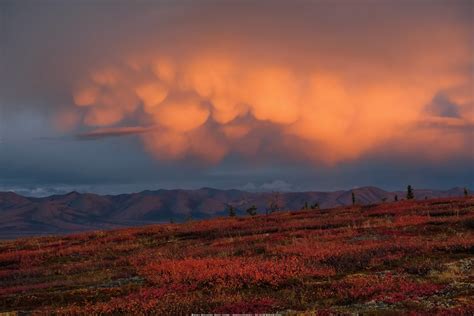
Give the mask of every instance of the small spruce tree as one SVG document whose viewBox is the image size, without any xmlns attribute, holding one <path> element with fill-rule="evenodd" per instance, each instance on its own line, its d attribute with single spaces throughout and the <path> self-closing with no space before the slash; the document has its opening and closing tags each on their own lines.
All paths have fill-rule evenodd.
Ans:
<svg viewBox="0 0 474 316">
<path fill-rule="evenodd" d="M 300 209 L 305 210 L 309 209 L 308 203 L 306 200 L 305 202 L 302 208 Z"/>
<path fill-rule="evenodd" d="M 316 210 L 314 209 L 319 209 L 319 203 L 318 202 L 314 202 L 311 206 L 311 209 Z"/>
<path fill-rule="evenodd" d="M 254 205 L 253 205 L 247 209 L 246 212 L 251 216 L 255 216 L 257 213 L 257 207 Z"/>
<path fill-rule="evenodd" d="M 352 205 L 355 205 L 356 204 L 356 200 L 354 191 L 352 191 L 351 194 L 352 201 Z"/>
<path fill-rule="evenodd" d="M 395 195 L 394 200 L 394 201 L 398 201 L 398 195 Z"/>
<path fill-rule="evenodd" d="M 229 204 L 227 204 L 227 210 L 230 217 L 235 217 L 236 215 L 236 208 L 233 206 Z"/>
<path fill-rule="evenodd" d="M 468 190 L 465 186 L 464 189 L 464 197 L 468 197 L 469 193 L 468 194 Z"/>
<path fill-rule="evenodd" d="M 411 185 L 408 185 L 407 188 L 407 192 L 406 197 L 408 200 L 413 199 L 414 199 L 414 194 L 413 189 Z"/>
</svg>

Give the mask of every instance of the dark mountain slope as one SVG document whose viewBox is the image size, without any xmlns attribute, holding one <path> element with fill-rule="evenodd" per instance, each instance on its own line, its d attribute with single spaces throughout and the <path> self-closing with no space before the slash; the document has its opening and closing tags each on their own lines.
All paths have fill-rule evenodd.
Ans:
<svg viewBox="0 0 474 316">
<path fill-rule="evenodd" d="M 357 204 L 364 204 L 379 203 L 384 200 L 393 201 L 395 194 L 402 200 L 406 192 L 388 192 L 376 187 L 363 187 L 352 190 L 329 192 L 291 192 L 279 193 L 257 192 L 248 192 L 237 190 L 221 190 L 209 188 L 204 188 L 196 190 L 167 190 L 145 191 L 138 193 L 114 195 L 100 195 L 89 193 L 72 192 L 64 195 L 57 195 L 41 198 L 34 198 L 24 197 L 12 192 L 0 192 L 0 238 L 6 238 L 29 235 L 62 233 L 164 222 L 175 221 L 182 221 L 190 218 L 197 219 L 204 219 L 227 214 L 225 205 L 230 204 L 236 207 L 238 215 L 243 215 L 248 207 L 255 205 L 260 213 L 264 213 L 272 201 L 277 203 L 281 209 L 299 209 L 306 204 L 311 205 L 317 202 L 321 208 L 328 208 L 352 204 L 351 191 L 355 193 Z M 446 191 L 432 190 L 415 190 L 416 199 L 459 196 L 463 194 L 462 188 L 454 188 Z"/>
</svg>

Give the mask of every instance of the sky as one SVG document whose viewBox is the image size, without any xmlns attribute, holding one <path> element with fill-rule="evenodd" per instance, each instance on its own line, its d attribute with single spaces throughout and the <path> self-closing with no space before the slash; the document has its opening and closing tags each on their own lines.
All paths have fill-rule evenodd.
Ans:
<svg viewBox="0 0 474 316">
<path fill-rule="evenodd" d="M 0 191 L 12 190 L 25 195 L 41 196 L 72 191 L 112 194 L 162 188 L 231 188 L 262 191 L 336 190 L 371 185 L 390 190 L 403 189 L 408 183 L 417 188 L 446 189 L 457 186 L 474 187 L 474 2 L 425 0 L 401 1 L 384 0 L 288 1 L 120 1 L 4 1 L 0 2 Z"/>
</svg>

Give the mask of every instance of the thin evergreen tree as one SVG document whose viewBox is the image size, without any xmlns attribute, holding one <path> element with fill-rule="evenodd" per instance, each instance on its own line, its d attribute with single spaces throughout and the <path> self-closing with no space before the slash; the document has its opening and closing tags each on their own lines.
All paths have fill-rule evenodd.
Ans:
<svg viewBox="0 0 474 316">
<path fill-rule="evenodd" d="M 251 216 L 255 216 L 257 213 L 257 207 L 254 205 L 253 205 L 247 209 L 246 212 Z"/>
<path fill-rule="evenodd" d="M 302 208 L 300 209 L 305 210 L 309 209 L 308 203 L 306 200 L 305 202 Z"/>
<path fill-rule="evenodd" d="M 407 193 L 406 197 L 408 200 L 413 199 L 414 199 L 415 196 L 414 195 L 413 189 L 411 185 L 408 185 L 407 188 Z"/>
<path fill-rule="evenodd" d="M 230 204 L 226 204 L 227 210 L 230 217 L 235 217 L 236 215 L 236 208 Z"/>
</svg>

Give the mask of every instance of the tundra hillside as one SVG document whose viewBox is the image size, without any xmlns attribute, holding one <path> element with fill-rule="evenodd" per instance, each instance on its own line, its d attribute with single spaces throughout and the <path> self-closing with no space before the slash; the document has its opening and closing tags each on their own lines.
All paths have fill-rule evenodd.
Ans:
<svg viewBox="0 0 474 316">
<path fill-rule="evenodd" d="M 370 205 L 281 212 L 264 215 L 221 218 L 203 221 L 192 221 L 182 224 L 167 224 L 109 231 L 102 231 L 57 237 L 26 238 L 0 242 L 0 312 L 67 315 L 132 314 L 182 315 L 193 313 L 291 313 L 304 312 L 326 315 L 358 312 L 372 314 L 472 315 L 474 311 L 474 255 L 474 197 L 403 201 Z"/>
</svg>

